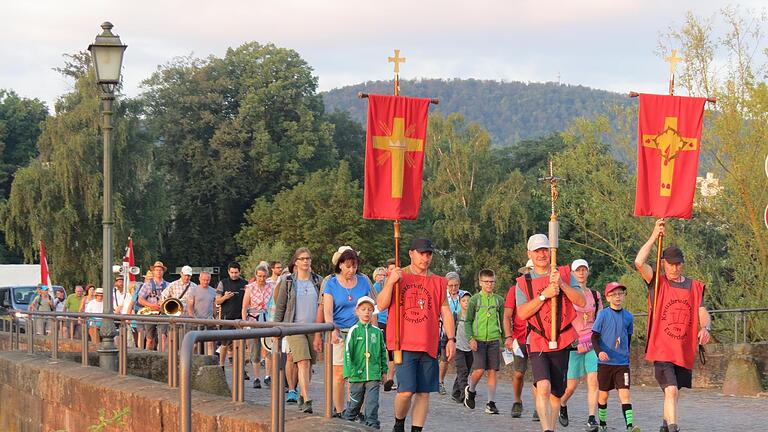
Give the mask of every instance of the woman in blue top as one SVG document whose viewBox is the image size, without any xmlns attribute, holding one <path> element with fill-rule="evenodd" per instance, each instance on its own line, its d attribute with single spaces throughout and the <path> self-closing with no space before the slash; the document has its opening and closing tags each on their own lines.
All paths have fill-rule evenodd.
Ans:
<svg viewBox="0 0 768 432">
<path fill-rule="evenodd" d="M 358 319 L 355 313 L 356 302 L 360 297 L 376 295 L 372 292 L 372 285 L 367 276 L 358 272 L 360 260 L 358 254 L 348 246 L 342 246 L 333 256 L 332 261 L 336 275 L 329 278 L 323 288 L 323 306 L 325 322 L 334 324 L 336 329 L 332 332 L 333 354 L 333 400 L 337 415 L 344 411 L 346 390 L 343 375 L 344 353 L 344 344 L 346 335 L 349 328 L 356 324 Z"/>
</svg>

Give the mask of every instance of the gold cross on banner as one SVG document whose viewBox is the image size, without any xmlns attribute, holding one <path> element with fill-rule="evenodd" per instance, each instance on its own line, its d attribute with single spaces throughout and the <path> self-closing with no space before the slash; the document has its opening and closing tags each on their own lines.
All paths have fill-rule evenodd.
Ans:
<svg viewBox="0 0 768 432">
<path fill-rule="evenodd" d="M 391 198 L 402 198 L 406 152 L 419 152 L 423 151 L 423 140 L 405 136 L 412 133 L 413 126 L 406 130 L 404 118 L 400 117 L 394 117 L 392 129 L 388 136 L 373 136 L 373 149 L 387 150 L 387 155 L 391 160 Z M 383 129 L 387 132 L 387 127 Z"/>
<path fill-rule="evenodd" d="M 399 74 L 399 65 L 400 63 L 404 63 L 406 62 L 406 58 L 402 57 L 400 57 L 400 52 L 399 48 L 394 50 L 395 56 L 393 57 L 388 57 L 388 62 L 391 63 L 395 63 L 394 68 L 394 72 L 395 74 Z"/>
<path fill-rule="evenodd" d="M 642 138 L 644 147 L 659 149 L 660 162 L 661 166 L 660 173 L 660 186 L 659 195 L 666 197 L 671 196 L 675 161 L 682 151 L 693 151 L 697 149 L 699 144 L 698 139 L 693 138 L 682 137 L 677 128 L 678 122 L 678 117 L 665 117 L 663 129 L 661 133 L 657 134 L 643 134 Z"/>
<path fill-rule="evenodd" d="M 665 59 L 669 64 L 670 62 L 670 72 L 671 76 L 674 76 L 676 72 L 677 64 L 683 61 L 684 59 L 685 58 L 677 57 L 677 50 L 673 49 L 671 54 L 670 56 L 665 58 Z"/>
</svg>

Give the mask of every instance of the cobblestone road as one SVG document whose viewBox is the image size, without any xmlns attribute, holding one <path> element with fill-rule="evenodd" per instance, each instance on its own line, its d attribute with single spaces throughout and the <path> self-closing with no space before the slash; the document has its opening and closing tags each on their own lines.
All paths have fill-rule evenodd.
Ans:
<svg viewBox="0 0 768 432">
<path fill-rule="evenodd" d="M 521 419 L 511 419 L 510 412 L 513 399 L 510 382 L 503 382 L 498 387 L 496 401 L 501 415 L 488 415 L 483 411 L 486 400 L 484 382 L 478 386 L 477 409 L 470 410 L 452 401 L 449 394 L 444 397 L 434 392 L 431 397 L 429 415 L 425 431 L 498 431 L 537 432 L 541 431 L 539 423 L 532 422 L 533 404 L 528 390 L 524 395 L 524 413 Z M 680 424 L 684 431 L 708 432 L 752 430 L 757 431 L 768 430 L 761 415 L 768 411 L 768 399 L 724 396 L 714 390 L 684 389 L 680 404 Z M 658 432 L 662 407 L 662 394 L 658 388 L 641 386 L 632 388 L 632 398 L 635 422 L 644 432 Z M 558 425 L 558 431 L 582 431 L 587 414 L 584 390 L 581 385 L 569 403 L 570 426 L 565 428 Z M 393 400 L 395 392 L 382 392 L 380 399 L 380 418 L 382 422 L 382 430 L 389 431 L 393 424 Z M 316 415 L 322 415 L 324 405 L 322 368 L 316 365 L 311 391 Z M 608 424 L 611 431 L 623 431 L 623 419 L 617 397 L 612 393 L 608 406 Z M 246 400 L 262 404 L 269 404 L 269 391 L 265 389 L 258 390 L 251 387 L 251 381 L 246 381 Z M 454 377 L 449 374 L 446 378 L 446 385 L 452 385 Z M 286 410 L 296 410 L 296 405 L 287 405 Z"/>
</svg>

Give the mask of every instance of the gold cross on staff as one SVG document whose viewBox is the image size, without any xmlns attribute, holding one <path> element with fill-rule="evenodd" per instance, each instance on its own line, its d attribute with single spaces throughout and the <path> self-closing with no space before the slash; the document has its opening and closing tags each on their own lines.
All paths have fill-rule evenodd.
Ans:
<svg viewBox="0 0 768 432">
<path fill-rule="evenodd" d="M 676 68 L 678 63 L 683 61 L 684 59 L 685 58 L 677 57 L 677 51 L 676 49 L 672 49 L 672 54 L 664 59 L 669 63 L 670 63 L 670 72 L 671 76 L 674 76 L 676 72 Z"/>
<path fill-rule="evenodd" d="M 388 62 L 393 63 L 395 63 L 394 70 L 394 74 L 399 74 L 399 65 L 400 63 L 404 63 L 406 62 L 406 58 L 402 57 L 400 57 L 400 52 L 399 48 L 394 50 L 395 56 L 393 57 L 388 57 Z"/>
<path fill-rule="evenodd" d="M 391 198 L 402 198 L 405 169 L 405 165 L 407 152 L 423 152 L 423 140 L 409 137 L 413 132 L 414 127 L 411 125 L 406 129 L 404 117 L 395 117 L 393 121 L 392 131 L 388 131 L 386 127 L 382 128 L 389 134 L 384 136 L 373 136 L 373 148 L 387 151 L 386 155 L 390 159 L 391 167 Z M 386 162 L 385 158 L 380 162 Z"/>
<path fill-rule="evenodd" d="M 671 196 L 673 184 L 675 161 L 683 151 L 695 151 L 698 147 L 698 139 L 694 138 L 684 137 L 679 133 L 677 128 L 678 122 L 678 117 L 666 117 L 664 123 L 662 132 L 658 134 L 643 134 L 643 147 L 658 149 L 660 158 L 660 178 L 659 195 L 665 197 Z"/>
</svg>

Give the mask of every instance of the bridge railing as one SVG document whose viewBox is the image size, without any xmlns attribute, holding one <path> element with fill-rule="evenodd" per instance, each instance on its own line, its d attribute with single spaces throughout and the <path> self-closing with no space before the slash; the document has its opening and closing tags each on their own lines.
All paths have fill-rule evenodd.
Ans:
<svg viewBox="0 0 768 432">
<path fill-rule="evenodd" d="M 119 375 L 127 375 L 128 334 L 132 325 L 159 324 L 168 326 L 167 348 L 168 358 L 168 386 L 180 390 L 180 431 L 191 431 L 191 373 L 192 359 L 195 352 L 211 351 L 210 344 L 215 341 L 233 341 L 231 394 L 234 402 L 244 402 L 245 340 L 266 337 L 274 338 L 271 353 L 271 385 L 272 431 L 280 432 L 284 431 L 285 413 L 284 385 L 285 355 L 281 349 L 283 336 L 324 332 L 324 386 L 325 402 L 324 417 L 331 418 L 333 410 L 332 383 L 333 373 L 331 335 L 333 324 L 303 324 L 233 320 L 223 320 L 149 315 L 24 311 L 11 311 L 1 321 L 0 330 L 11 334 L 11 350 L 20 350 L 21 333 L 25 334 L 27 353 L 35 353 L 35 340 L 40 337 L 50 339 L 50 354 L 52 359 L 59 359 L 62 328 L 73 328 L 65 324 L 80 323 L 81 364 L 87 368 L 89 348 L 88 326 L 89 320 L 109 318 L 115 321 L 117 330 L 116 341 Z M 48 334 L 44 334 L 45 326 L 35 326 L 40 322 L 50 324 Z M 224 328 L 229 330 L 206 330 L 212 327 Z M 43 334 L 36 334 L 39 328 L 43 328 Z M 137 337 L 140 341 L 143 337 L 140 330 Z"/>
</svg>

